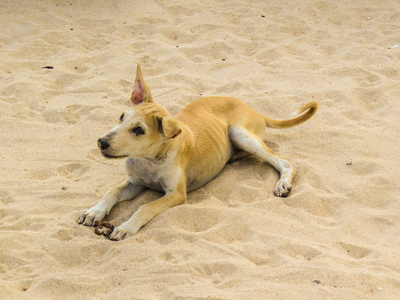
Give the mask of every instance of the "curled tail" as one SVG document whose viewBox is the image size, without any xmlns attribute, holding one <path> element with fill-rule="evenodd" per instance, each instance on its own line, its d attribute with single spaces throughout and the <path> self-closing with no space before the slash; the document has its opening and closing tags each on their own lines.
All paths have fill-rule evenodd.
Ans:
<svg viewBox="0 0 400 300">
<path fill-rule="evenodd" d="M 314 101 L 312 101 L 302 106 L 298 109 L 297 113 L 302 115 L 295 118 L 286 120 L 274 120 L 267 117 L 263 116 L 266 124 L 268 127 L 275 128 L 286 128 L 295 126 L 304 122 L 311 118 L 315 113 L 316 112 L 318 107 L 318 103 Z"/>
</svg>

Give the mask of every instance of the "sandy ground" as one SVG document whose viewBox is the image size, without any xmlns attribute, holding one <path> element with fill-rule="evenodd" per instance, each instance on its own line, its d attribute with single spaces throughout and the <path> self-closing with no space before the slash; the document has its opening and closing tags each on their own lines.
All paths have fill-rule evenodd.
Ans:
<svg viewBox="0 0 400 300">
<path fill-rule="evenodd" d="M 0 3 L 1 21 L 0 76 L 1 168 L 0 193 L 0 298 L 7 299 L 377 299 L 400 299 L 400 201 L 397 182 L 400 166 L 400 73 L 400 7 L 398 1 L 313 1 L 162 1 L 109 1 L 5 0 Z M 267 131 L 265 140 L 272 149 L 295 165 L 298 171 L 290 197 L 283 199 L 273 196 L 273 190 L 279 174 L 270 166 L 251 157 L 227 166 L 215 180 L 188 195 L 187 203 L 161 213 L 136 235 L 117 243 L 95 235 L 92 228 L 76 225 L 81 211 L 93 206 L 109 188 L 125 179 L 123 160 L 105 160 L 97 149 L 96 140 L 116 124 L 121 113 L 128 108 L 136 63 L 140 63 L 155 100 L 174 114 L 197 97 L 219 95 L 236 96 L 259 112 L 277 119 L 285 119 L 302 104 L 315 99 L 321 106 L 312 120 L 291 129 Z M 160 194 L 149 191 L 135 201 L 120 203 L 107 218 L 117 225 L 128 219 L 139 205 L 158 198 Z"/>
</svg>

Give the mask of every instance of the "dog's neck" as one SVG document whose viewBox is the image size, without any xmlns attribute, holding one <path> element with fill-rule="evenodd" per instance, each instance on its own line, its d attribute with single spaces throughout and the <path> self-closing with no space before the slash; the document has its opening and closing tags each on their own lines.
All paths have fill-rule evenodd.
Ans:
<svg viewBox="0 0 400 300">
<path fill-rule="evenodd" d="M 140 157 L 142 158 L 134 157 L 130 157 L 133 159 L 139 159 L 144 160 L 150 164 L 156 166 L 160 166 L 164 164 L 168 164 L 170 162 L 174 160 L 179 150 L 179 145 L 176 141 L 171 139 L 164 143 L 156 153 L 158 153 L 153 157 Z"/>
<path fill-rule="evenodd" d="M 171 159 L 173 159 L 172 155 L 175 156 L 176 156 L 177 151 L 170 151 L 174 148 L 172 144 L 175 142 L 173 141 L 169 141 L 165 143 L 160 152 L 156 155 L 154 159 L 151 159 L 153 163 L 160 164 L 161 164 L 167 161 L 169 157 Z"/>
</svg>

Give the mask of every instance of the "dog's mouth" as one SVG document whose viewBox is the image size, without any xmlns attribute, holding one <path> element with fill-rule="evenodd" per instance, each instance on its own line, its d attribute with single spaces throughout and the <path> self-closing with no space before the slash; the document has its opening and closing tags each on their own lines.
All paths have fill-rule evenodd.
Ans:
<svg viewBox="0 0 400 300">
<path fill-rule="evenodd" d="M 117 159 L 126 158 L 127 156 L 128 155 L 116 156 L 110 155 L 102 151 L 101 150 L 101 154 L 105 157 L 111 159 Z"/>
</svg>

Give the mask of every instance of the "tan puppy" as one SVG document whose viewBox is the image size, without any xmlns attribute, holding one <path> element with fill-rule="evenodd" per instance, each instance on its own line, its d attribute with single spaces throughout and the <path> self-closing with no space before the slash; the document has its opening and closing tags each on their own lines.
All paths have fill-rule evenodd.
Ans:
<svg viewBox="0 0 400 300">
<path fill-rule="evenodd" d="M 273 120 L 258 113 L 236 98 L 226 97 L 214 97 L 202 98 L 192 102 L 173 118 L 162 106 L 153 102 L 150 91 L 143 78 L 140 66 L 138 65 L 134 89 L 131 99 L 134 107 L 121 115 L 119 124 L 97 141 L 103 155 L 109 158 L 119 158 L 126 157 L 127 180 L 120 185 L 111 189 L 98 204 L 82 213 L 78 223 L 90 226 L 100 223 L 116 203 L 134 198 L 147 188 L 166 193 L 163 197 L 140 207 L 129 220 L 114 229 L 108 237 L 112 240 L 121 240 L 128 234 L 136 234 L 140 228 L 165 209 L 184 203 L 188 192 L 201 187 L 217 175 L 228 161 L 252 154 L 273 165 L 281 174 L 275 189 L 275 196 L 286 197 L 292 189 L 291 182 L 295 174 L 295 169 L 288 161 L 280 158 L 261 141 L 266 127 L 283 128 L 298 125 L 313 116 L 319 105 L 315 102 L 308 103 L 299 109 L 300 116 L 290 120 L 279 121 Z"/>
</svg>

